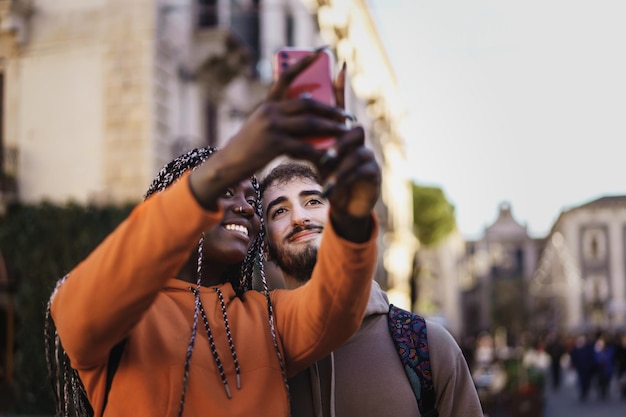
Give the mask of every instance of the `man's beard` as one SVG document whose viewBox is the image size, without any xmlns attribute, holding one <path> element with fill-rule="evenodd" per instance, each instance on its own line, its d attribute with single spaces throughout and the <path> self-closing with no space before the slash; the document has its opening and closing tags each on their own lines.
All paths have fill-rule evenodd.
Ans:
<svg viewBox="0 0 626 417">
<path fill-rule="evenodd" d="M 312 244 L 308 245 L 300 251 L 296 253 L 289 252 L 284 249 L 279 248 L 272 244 L 268 244 L 268 250 L 271 258 L 284 274 L 292 277 L 301 283 L 305 283 L 311 278 L 312 272 L 316 263 L 318 248 Z"/>
</svg>

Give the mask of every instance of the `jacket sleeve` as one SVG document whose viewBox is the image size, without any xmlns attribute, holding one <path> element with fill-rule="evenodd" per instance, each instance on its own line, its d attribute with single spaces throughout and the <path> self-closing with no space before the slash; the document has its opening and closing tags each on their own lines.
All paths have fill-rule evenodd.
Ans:
<svg viewBox="0 0 626 417">
<path fill-rule="evenodd" d="M 221 219 L 222 212 L 208 212 L 197 203 L 190 190 L 186 174 L 166 190 L 151 197 L 136 207 L 132 212 L 90 255 L 71 271 L 67 280 L 53 295 L 51 311 L 61 341 L 74 367 L 78 369 L 91 367 L 105 362 L 112 347 L 126 336 L 150 306 L 166 281 L 177 273 L 198 244 L 202 232 Z"/>
<path fill-rule="evenodd" d="M 428 349 L 430 353 L 431 366 L 436 399 L 435 406 L 440 416 L 459 417 L 483 417 L 482 407 L 470 372 L 465 359 L 458 344 L 446 329 L 438 324 L 427 320 L 428 338 Z"/>
<path fill-rule="evenodd" d="M 378 224 L 375 218 L 373 233 L 368 242 L 358 244 L 340 238 L 333 229 L 330 221 L 326 225 L 318 253 L 317 261 L 310 280 L 305 285 L 293 290 L 274 290 L 273 301 L 275 305 L 277 329 L 282 340 L 287 370 L 287 377 L 291 377 L 340 346 L 354 334 L 361 324 L 369 296 L 371 284 L 377 260 L 377 247 L 376 243 Z"/>
</svg>

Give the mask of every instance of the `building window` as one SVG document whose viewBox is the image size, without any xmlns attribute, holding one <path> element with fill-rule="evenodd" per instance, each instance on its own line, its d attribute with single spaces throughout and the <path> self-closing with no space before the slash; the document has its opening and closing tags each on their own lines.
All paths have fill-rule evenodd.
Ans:
<svg viewBox="0 0 626 417">
<path fill-rule="evenodd" d="M 604 230 L 600 228 L 596 227 L 585 229 L 582 234 L 582 248 L 584 261 L 602 261 L 606 259 L 607 253 L 607 248 L 606 235 Z"/>
<path fill-rule="evenodd" d="M 244 42 L 248 50 L 250 57 L 251 73 L 257 75 L 257 63 L 260 56 L 260 16 L 259 9 L 260 5 L 258 0 L 239 1 L 232 9 L 231 16 L 230 27 L 238 36 L 240 40 Z"/>
<path fill-rule="evenodd" d="M 210 146 L 218 146 L 218 133 L 217 126 L 218 122 L 217 111 L 217 106 L 213 101 L 209 100 L 206 106 L 206 113 L 205 111 L 206 119 L 205 118 L 206 126 L 206 144 Z"/>
<path fill-rule="evenodd" d="M 218 0 L 198 0 L 197 7 L 198 5 L 198 28 L 207 28 L 214 27 L 218 25 Z"/>
<path fill-rule="evenodd" d="M 295 46 L 295 22 L 294 17 L 291 11 L 287 9 L 285 17 L 285 46 Z"/>
<path fill-rule="evenodd" d="M 515 251 L 515 272 L 518 274 L 522 274 L 524 271 L 524 252 L 521 248 L 517 248 Z"/>
</svg>

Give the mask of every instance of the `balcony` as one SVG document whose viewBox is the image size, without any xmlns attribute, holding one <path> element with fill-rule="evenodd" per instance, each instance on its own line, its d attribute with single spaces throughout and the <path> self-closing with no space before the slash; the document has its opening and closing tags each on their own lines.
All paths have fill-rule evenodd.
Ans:
<svg viewBox="0 0 626 417">
<path fill-rule="evenodd" d="M 259 46 L 259 24 L 258 7 L 252 3 L 247 5 L 237 5 L 230 1 L 202 1 L 196 4 L 195 21 L 195 29 L 192 44 L 191 61 L 185 69 L 186 75 L 194 78 L 207 79 L 220 85 L 226 85 L 235 78 L 242 75 L 254 75 Z"/>
<path fill-rule="evenodd" d="M 224 27 L 209 28 L 196 31 L 192 46 L 191 61 L 186 69 L 187 75 L 197 79 L 208 79 L 216 85 L 226 85 L 235 78 L 248 72 L 251 64 L 251 58 L 248 48 L 234 34 L 231 29 Z"/>
<path fill-rule="evenodd" d="M 20 45 L 26 43 L 28 35 L 29 23 L 30 18 L 33 14 L 34 10 L 34 0 L 0 0 L 0 32 L 9 32 L 14 34 L 16 42 Z"/>
</svg>

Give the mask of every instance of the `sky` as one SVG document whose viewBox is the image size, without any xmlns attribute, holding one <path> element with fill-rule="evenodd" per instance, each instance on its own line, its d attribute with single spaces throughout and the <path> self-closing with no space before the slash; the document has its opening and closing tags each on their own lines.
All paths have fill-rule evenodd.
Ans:
<svg viewBox="0 0 626 417">
<path fill-rule="evenodd" d="M 470 0 L 368 0 L 378 24 L 380 33 L 395 71 L 408 113 L 401 130 L 407 145 L 407 153 L 412 179 L 422 185 L 440 186 L 454 207 L 459 230 L 468 240 L 482 237 L 485 228 L 496 220 L 501 202 L 509 203 L 516 221 L 527 227 L 531 237 L 546 236 L 561 212 L 606 195 L 626 195 L 626 23 L 626 0 Z"/>
</svg>

